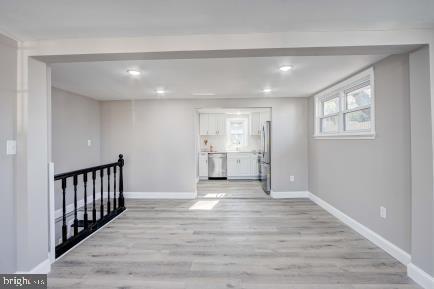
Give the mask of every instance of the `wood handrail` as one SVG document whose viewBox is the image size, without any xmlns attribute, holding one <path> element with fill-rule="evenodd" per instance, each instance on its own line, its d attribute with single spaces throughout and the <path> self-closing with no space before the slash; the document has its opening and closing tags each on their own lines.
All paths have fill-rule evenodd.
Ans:
<svg viewBox="0 0 434 289">
<path fill-rule="evenodd" d="M 121 160 L 123 160 L 123 154 L 119 155 L 119 159 L 117 162 L 96 166 L 87 168 L 68 172 L 57 174 L 53 177 L 55 181 L 79 175 L 96 171 L 107 168 L 121 165 Z"/>
</svg>

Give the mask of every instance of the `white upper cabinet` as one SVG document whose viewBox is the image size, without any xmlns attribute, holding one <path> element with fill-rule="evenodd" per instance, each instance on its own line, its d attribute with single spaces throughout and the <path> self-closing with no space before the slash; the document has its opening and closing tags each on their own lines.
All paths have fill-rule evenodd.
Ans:
<svg viewBox="0 0 434 289">
<path fill-rule="evenodd" d="M 260 135 L 261 133 L 261 123 L 260 112 L 253 112 L 251 115 L 250 131 L 250 135 Z"/>
<path fill-rule="evenodd" d="M 208 114 L 202 114 L 201 112 L 199 119 L 200 125 L 199 123 L 200 131 L 200 135 L 208 135 L 208 127 L 209 119 Z"/>
<path fill-rule="evenodd" d="M 226 115 L 224 114 L 215 114 L 216 132 L 217 135 L 225 135 L 226 133 Z"/>
<path fill-rule="evenodd" d="M 266 111 L 262 112 L 254 112 L 251 114 L 250 123 L 250 135 L 261 135 L 262 127 L 263 126 L 265 122 L 270 120 L 270 112 Z"/>
<path fill-rule="evenodd" d="M 217 135 L 217 129 L 216 118 L 216 114 L 208 114 L 208 135 Z"/>
<path fill-rule="evenodd" d="M 200 135 L 224 135 L 226 126 L 225 124 L 226 122 L 226 115 L 224 114 L 210 113 L 201 113 L 200 116 Z"/>
</svg>

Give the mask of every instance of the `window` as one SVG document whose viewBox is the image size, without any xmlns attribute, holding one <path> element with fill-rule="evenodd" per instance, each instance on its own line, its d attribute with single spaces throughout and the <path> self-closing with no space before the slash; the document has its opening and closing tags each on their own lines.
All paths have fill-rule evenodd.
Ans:
<svg viewBox="0 0 434 289">
<path fill-rule="evenodd" d="M 330 138 L 342 137 L 351 138 L 373 138 L 375 135 L 374 110 L 374 74 L 373 67 L 367 70 L 322 92 L 315 96 L 315 137 Z"/>
<path fill-rule="evenodd" d="M 228 141 L 227 146 L 231 148 L 236 147 L 242 147 L 247 146 L 248 123 L 248 119 L 244 118 L 228 118 L 227 120 L 228 136 Z"/>
</svg>

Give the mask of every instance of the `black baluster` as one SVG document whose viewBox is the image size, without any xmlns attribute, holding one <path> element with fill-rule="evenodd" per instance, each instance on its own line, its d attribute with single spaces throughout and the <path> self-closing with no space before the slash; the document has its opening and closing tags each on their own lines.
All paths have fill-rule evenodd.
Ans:
<svg viewBox="0 0 434 289">
<path fill-rule="evenodd" d="M 108 197 L 107 202 L 107 214 L 110 214 L 111 210 L 110 197 L 110 177 L 111 171 L 109 166 L 107 169 L 107 179 L 108 177 L 107 185 L 108 189 L 107 196 Z"/>
<path fill-rule="evenodd" d="M 67 239 L 67 235 L 66 216 L 66 178 L 63 178 L 62 181 L 62 187 L 63 201 L 63 205 L 62 228 L 62 242 L 65 242 Z"/>
<path fill-rule="evenodd" d="M 84 229 L 87 229 L 88 227 L 88 222 L 87 205 L 87 172 L 83 174 L 84 190 L 84 224 Z"/>
<path fill-rule="evenodd" d="M 92 175 L 93 189 L 93 208 L 92 212 L 93 218 L 93 223 L 96 223 L 96 206 L 95 202 L 96 194 L 95 182 L 96 178 L 96 171 L 92 171 Z"/>
<path fill-rule="evenodd" d="M 75 175 L 73 176 L 74 194 L 74 222 L 73 227 L 74 225 L 74 236 L 78 235 L 78 226 L 77 209 L 77 186 L 78 180 L 77 175 Z"/>
<path fill-rule="evenodd" d="M 114 193 L 113 200 L 114 206 L 113 204 L 114 210 L 115 212 L 117 208 L 117 206 L 116 185 L 116 168 L 117 170 L 116 164 L 113 168 L 114 172 L 114 176 L 113 180 L 114 184 Z"/>
<path fill-rule="evenodd" d="M 123 189 L 123 170 L 124 162 L 123 155 L 121 154 L 119 155 L 119 159 L 118 161 L 120 169 L 119 178 L 119 207 L 123 209 L 125 204 L 124 202 Z"/>
<path fill-rule="evenodd" d="M 102 168 L 100 171 L 100 178 L 101 188 L 101 192 L 100 209 L 100 219 L 102 219 L 104 215 L 104 211 L 103 196 L 103 180 L 104 172 Z"/>
</svg>

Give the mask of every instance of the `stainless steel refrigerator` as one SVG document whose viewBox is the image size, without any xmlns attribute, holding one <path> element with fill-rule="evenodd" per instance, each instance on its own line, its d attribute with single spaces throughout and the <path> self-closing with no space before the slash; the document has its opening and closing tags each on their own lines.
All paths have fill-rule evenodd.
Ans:
<svg viewBox="0 0 434 289">
<path fill-rule="evenodd" d="M 263 190 L 268 194 L 270 193 L 271 189 L 271 121 L 266 121 L 263 125 L 261 133 L 261 156 L 259 161 L 260 163 L 260 179 Z"/>
</svg>

